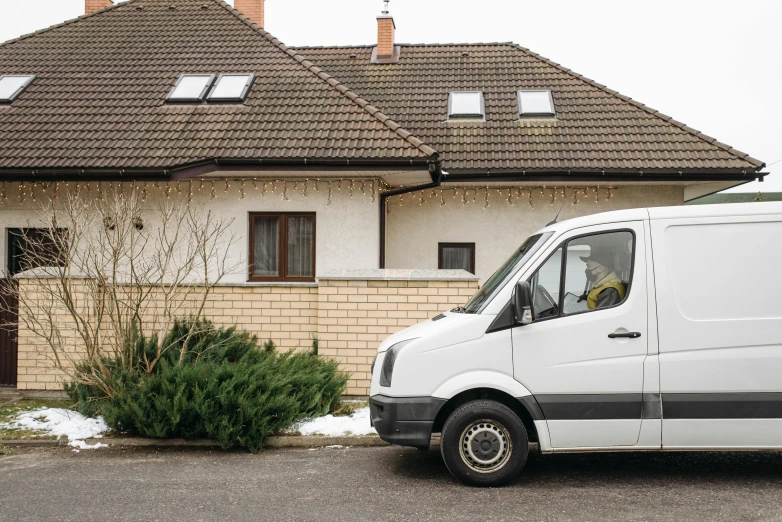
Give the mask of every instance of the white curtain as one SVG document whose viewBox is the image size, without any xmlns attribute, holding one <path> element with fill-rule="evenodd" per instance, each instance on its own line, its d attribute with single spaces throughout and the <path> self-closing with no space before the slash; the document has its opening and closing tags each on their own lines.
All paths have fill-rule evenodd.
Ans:
<svg viewBox="0 0 782 522">
<path fill-rule="evenodd" d="M 442 269 L 462 269 L 472 273 L 471 260 L 471 249 L 468 247 L 444 247 L 442 250 Z"/>
<path fill-rule="evenodd" d="M 287 232 L 288 240 L 287 275 L 291 277 L 309 277 L 313 276 L 313 250 L 314 246 L 313 235 L 314 230 L 312 217 L 288 217 Z"/>
<path fill-rule="evenodd" d="M 279 219 L 276 217 L 260 217 L 255 217 L 254 226 L 254 262 L 253 273 L 257 276 L 278 276 L 279 240 Z"/>
</svg>

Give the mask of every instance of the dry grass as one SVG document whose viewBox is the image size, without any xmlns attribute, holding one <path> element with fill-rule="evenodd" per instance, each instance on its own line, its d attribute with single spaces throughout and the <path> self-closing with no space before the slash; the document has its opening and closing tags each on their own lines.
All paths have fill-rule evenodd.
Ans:
<svg viewBox="0 0 782 522">
<path fill-rule="evenodd" d="M 358 410 L 364 408 L 368 406 L 368 401 L 354 400 L 349 401 L 344 401 L 340 402 L 336 410 L 331 413 L 335 416 L 350 416 Z"/>
</svg>

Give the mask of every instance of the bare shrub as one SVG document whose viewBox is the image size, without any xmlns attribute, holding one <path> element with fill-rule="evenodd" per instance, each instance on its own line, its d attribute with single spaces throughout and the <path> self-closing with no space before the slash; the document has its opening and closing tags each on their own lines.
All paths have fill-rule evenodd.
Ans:
<svg viewBox="0 0 782 522">
<path fill-rule="evenodd" d="M 150 374 L 169 347 L 163 342 L 176 320 L 185 317 L 202 318 L 211 294 L 224 277 L 243 267 L 229 264 L 229 253 L 236 240 L 230 229 L 232 222 L 187 201 L 169 200 L 156 207 L 146 205 L 135 190 L 128 194 L 116 191 L 98 199 L 70 193 L 56 201 L 50 201 L 40 210 L 38 228 L 33 232 L 23 230 L 20 243 L 23 285 L 8 278 L 3 284 L 2 293 L 18 297 L 18 323 L 50 349 L 52 362 L 73 382 L 99 387 L 110 397 L 113 392 L 106 360 L 117 361 L 121 367 Z M 144 338 L 157 340 L 157 349 L 152 356 L 137 347 Z"/>
</svg>

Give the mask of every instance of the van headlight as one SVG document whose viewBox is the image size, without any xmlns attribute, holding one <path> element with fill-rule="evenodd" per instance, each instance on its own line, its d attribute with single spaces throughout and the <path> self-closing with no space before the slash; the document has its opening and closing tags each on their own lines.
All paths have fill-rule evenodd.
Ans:
<svg viewBox="0 0 782 522">
<path fill-rule="evenodd" d="M 388 349 L 384 358 L 379 381 L 380 386 L 385 387 L 390 387 L 391 385 L 392 378 L 395 361 L 398 354 L 402 349 L 417 338 L 413 338 L 394 344 Z"/>
</svg>

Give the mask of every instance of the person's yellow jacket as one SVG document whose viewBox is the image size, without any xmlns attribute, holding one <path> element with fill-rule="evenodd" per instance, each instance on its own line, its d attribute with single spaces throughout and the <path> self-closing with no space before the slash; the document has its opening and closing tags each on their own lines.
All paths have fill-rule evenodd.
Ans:
<svg viewBox="0 0 782 522">
<path fill-rule="evenodd" d="M 588 309 L 595 309 L 597 304 L 597 299 L 600 293 L 605 290 L 611 288 L 615 289 L 619 293 L 620 301 L 624 299 L 626 292 L 624 285 L 615 272 L 613 272 L 601 280 L 588 294 L 587 299 Z"/>
</svg>

